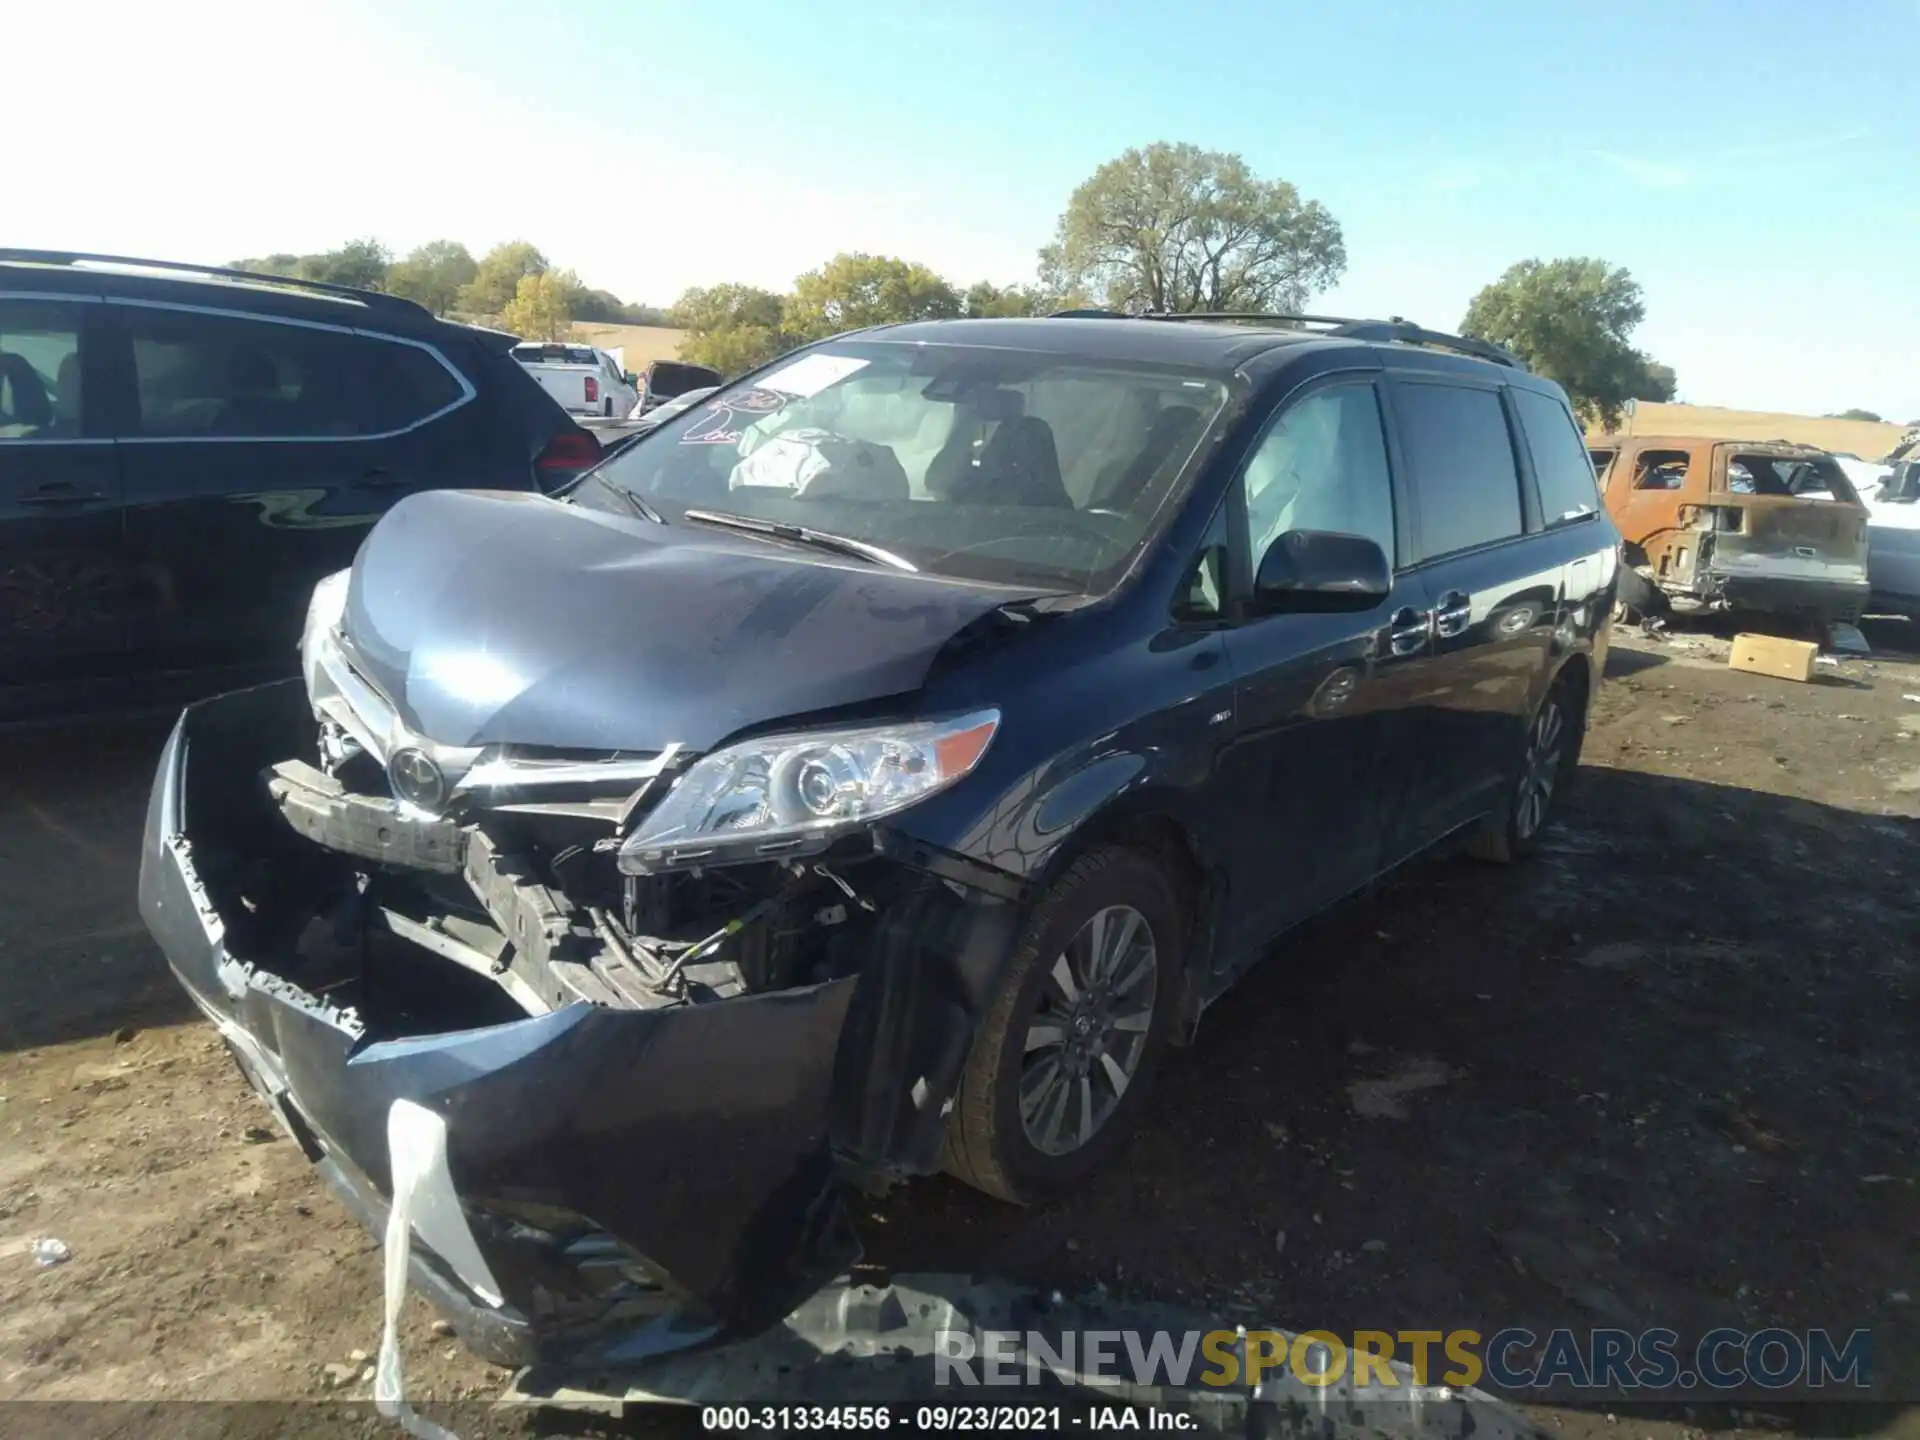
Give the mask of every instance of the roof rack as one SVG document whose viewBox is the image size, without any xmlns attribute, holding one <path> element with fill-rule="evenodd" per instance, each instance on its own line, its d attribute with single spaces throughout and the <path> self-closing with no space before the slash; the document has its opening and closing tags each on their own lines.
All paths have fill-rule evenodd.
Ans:
<svg viewBox="0 0 1920 1440">
<path fill-rule="evenodd" d="M 0 263 L 19 263 L 60 266 L 109 265 L 245 281 L 267 286 L 309 291 L 337 298 L 353 300 L 371 306 L 430 315 L 426 308 L 411 300 L 376 291 L 334 283 L 190 263 L 82 252 L 0 248 Z"/>
<path fill-rule="evenodd" d="M 1377 342 L 1396 342 L 1448 350 L 1524 371 L 1530 368 L 1516 355 L 1502 347 L 1475 338 L 1428 330 L 1398 316 L 1377 320 L 1277 312 L 1232 311 L 1212 312 L 1142 312 L 1134 314 L 1106 309 L 1075 309 L 1056 312 L 1049 318 L 1132 318 L 1168 322 L 1259 322 L 1291 328 L 1323 327 L 1327 337 Z"/>
<path fill-rule="evenodd" d="M 1377 342 L 1395 342 L 1448 350 L 1524 371 L 1529 368 L 1520 357 L 1500 346 L 1476 338 L 1429 330 L 1396 315 L 1382 320 L 1281 313 L 1251 312 L 1171 313 L 1157 311 L 1144 318 L 1181 321 L 1256 321 L 1294 326 L 1325 326 L 1328 337 Z"/>
</svg>

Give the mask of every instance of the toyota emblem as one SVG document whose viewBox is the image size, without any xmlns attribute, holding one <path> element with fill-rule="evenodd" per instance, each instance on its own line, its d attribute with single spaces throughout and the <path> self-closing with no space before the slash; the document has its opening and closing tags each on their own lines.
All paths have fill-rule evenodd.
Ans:
<svg viewBox="0 0 1920 1440">
<path fill-rule="evenodd" d="M 398 799 L 421 810 L 437 813 L 447 798 L 447 779 L 438 764 L 425 752 L 417 748 L 406 748 L 398 751 L 390 758 L 387 768 L 391 788 Z"/>
</svg>

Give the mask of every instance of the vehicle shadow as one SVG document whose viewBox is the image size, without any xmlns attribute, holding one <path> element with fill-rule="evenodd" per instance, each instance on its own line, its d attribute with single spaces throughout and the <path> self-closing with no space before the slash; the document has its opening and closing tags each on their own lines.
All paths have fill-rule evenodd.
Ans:
<svg viewBox="0 0 1920 1440">
<path fill-rule="evenodd" d="M 1876 657 L 1920 662 L 1920 623 L 1900 617 L 1871 617 L 1863 620 L 1860 628 L 1872 647 Z"/>
<path fill-rule="evenodd" d="M 1013 1209 L 945 1179 L 916 1183 L 871 1209 L 862 1228 L 874 1272 L 960 1268 L 1040 1284 L 1138 1289 L 1287 1328 L 1480 1330 L 1666 1326 L 1693 1338 L 1716 1326 L 1873 1331 L 1874 1397 L 1920 1396 L 1920 1331 L 1904 1298 L 1920 1268 L 1914 1225 L 1914 1136 L 1920 1133 L 1920 1007 L 1914 1006 L 1920 824 L 1732 787 L 1589 765 L 1540 855 L 1508 871 L 1453 858 L 1420 864 L 1293 937 L 1203 1020 L 1196 1045 L 1170 1053 L 1135 1135 L 1095 1182 L 1051 1205 Z"/>
<path fill-rule="evenodd" d="M 1613 679 L 1631 675 L 1670 663 L 1671 657 L 1667 654 L 1657 651 L 1627 646 L 1615 643 L 1608 650 L 1603 678 Z"/>
<path fill-rule="evenodd" d="M 23 1049 L 185 1019 L 194 1013 L 138 919 L 137 890 L 140 839 L 149 786 L 169 724 L 153 722 L 0 735 L 0 940 L 0 1051 Z"/>
</svg>

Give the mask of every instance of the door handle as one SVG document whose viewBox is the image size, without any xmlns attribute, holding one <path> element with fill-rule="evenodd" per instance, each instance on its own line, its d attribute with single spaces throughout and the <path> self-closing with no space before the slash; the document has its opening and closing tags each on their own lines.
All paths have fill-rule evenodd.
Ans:
<svg viewBox="0 0 1920 1440">
<path fill-rule="evenodd" d="M 368 469 L 354 482 L 359 488 L 380 489 L 387 489 L 396 487 L 404 483 L 403 477 L 396 473 L 383 468 L 376 467 Z"/>
<path fill-rule="evenodd" d="M 69 482 L 53 482 L 18 497 L 16 503 L 25 506 L 47 506 L 70 505 L 104 502 L 109 498 L 103 493 L 78 491 Z"/>
<path fill-rule="evenodd" d="M 1451 591 L 1442 596 L 1434 612 L 1434 629 L 1437 636 L 1444 638 L 1456 636 L 1464 632 L 1471 624 L 1471 597 L 1460 591 Z"/>
<path fill-rule="evenodd" d="M 1394 613 L 1385 629 L 1392 655 L 1404 657 L 1416 653 L 1427 643 L 1433 627 L 1433 611 L 1406 607 Z"/>
</svg>

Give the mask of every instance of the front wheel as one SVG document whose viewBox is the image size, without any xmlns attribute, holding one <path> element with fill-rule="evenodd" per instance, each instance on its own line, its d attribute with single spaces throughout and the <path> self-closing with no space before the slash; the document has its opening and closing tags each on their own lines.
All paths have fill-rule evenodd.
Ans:
<svg viewBox="0 0 1920 1440">
<path fill-rule="evenodd" d="M 1532 851 L 1552 816 L 1555 803 L 1565 791 L 1577 768 L 1586 726 L 1585 694 L 1564 675 L 1555 680 L 1528 727 L 1518 770 L 1501 805 L 1468 839 L 1468 851 L 1477 858 L 1508 864 Z"/>
<path fill-rule="evenodd" d="M 1086 1176 L 1117 1144 L 1137 1112 L 1164 1045 L 1177 990 L 1185 926 L 1174 890 L 1160 869 L 1135 851 L 1108 845 L 1092 850 L 1072 864 L 1036 906 L 1021 935 L 1000 992 L 981 1022 L 947 1124 L 943 1167 L 970 1185 L 1003 1199 L 1026 1203 L 1066 1189 Z"/>
</svg>

